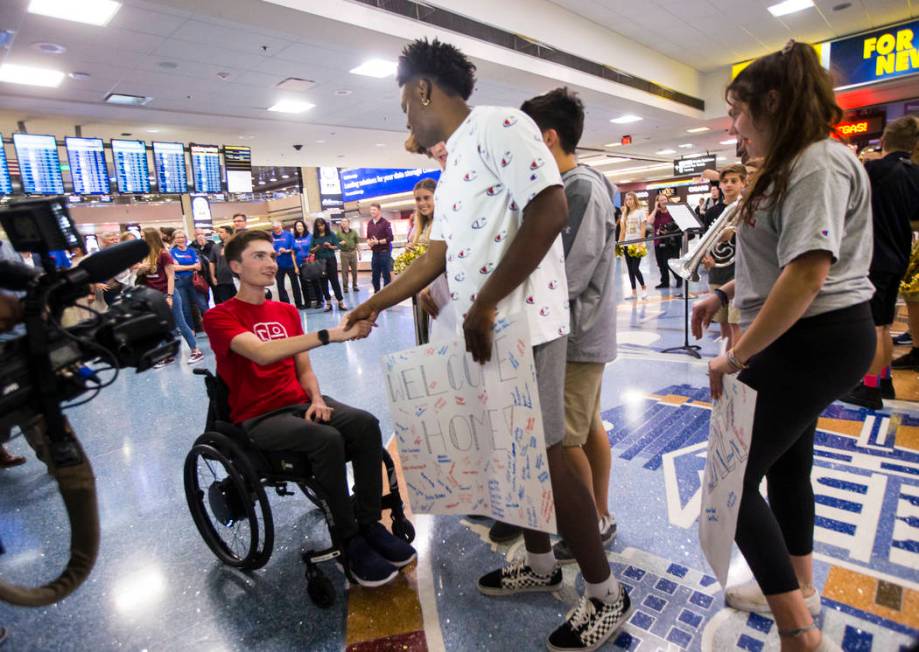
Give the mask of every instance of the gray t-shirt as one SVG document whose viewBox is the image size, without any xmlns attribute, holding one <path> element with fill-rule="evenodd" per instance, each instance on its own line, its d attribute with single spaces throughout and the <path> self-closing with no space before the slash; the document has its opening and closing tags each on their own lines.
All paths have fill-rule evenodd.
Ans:
<svg viewBox="0 0 919 652">
<path fill-rule="evenodd" d="M 861 303 L 872 298 L 875 289 L 867 277 L 873 251 L 870 183 L 865 169 L 846 145 L 827 138 L 804 149 L 793 167 L 786 196 L 780 207 L 755 212 L 753 224 L 741 224 L 737 235 L 735 305 L 741 312 L 741 326 L 748 327 L 761 308 L 784 267 L 802 254 L 812 251 L 831 252 L 833 262 L 824 285 L 802 317 L 810 317 Z"/>
</svg>

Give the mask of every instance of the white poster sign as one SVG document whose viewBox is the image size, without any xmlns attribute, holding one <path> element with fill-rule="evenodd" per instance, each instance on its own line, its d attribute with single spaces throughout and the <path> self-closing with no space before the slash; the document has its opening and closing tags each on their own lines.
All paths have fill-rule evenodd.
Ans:
<svg viewBox="0 0 919 652">
<path fill-rule="evenodd" d="M 426 345 L 384 356 L 387 389 L 409 500 L 414 513 L 457 515 L 479 514 L 531 529 L 556 533 L 556 523 L 534 364 L 526 319 L 522 315 L 500 320 L 496 326 L 491 361 L 483 366 L 473 361 L 461 339 Z"/>
<path fill-rule="evenodd" d="M 756 398 L 756 392 L 732 375 L 725 375 L 724 379 L 724 391 L 722 397 L 714 402 L 711 412 L 709 438 L 703 482 L 699 532 L 701 546 L 708 562 L 722 586 L 726 585 L 740 502 L 751 439 Z"/>
</svg>

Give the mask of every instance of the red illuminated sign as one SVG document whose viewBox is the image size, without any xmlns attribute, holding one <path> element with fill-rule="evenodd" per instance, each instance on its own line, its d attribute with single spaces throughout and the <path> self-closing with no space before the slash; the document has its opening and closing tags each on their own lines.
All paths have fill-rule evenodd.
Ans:
<svg viewBox="0 0 919 652">
<path fill-rule="evenodd" d="M 880 135 L 883 131 L 885 121 L 883 116 L 870 116 L 870 117 L 850 119 L 842 122 L 836 125 L 836 129 L 840 135 L 846 138 L 862 138 L 868 136 Z"/>
<path fill-rule="evenodd" d="M 630 135 L 626 135 L 621 137 L 621 145 L 628 145 L 632 143 L 632 138 Z"/>
</svg>

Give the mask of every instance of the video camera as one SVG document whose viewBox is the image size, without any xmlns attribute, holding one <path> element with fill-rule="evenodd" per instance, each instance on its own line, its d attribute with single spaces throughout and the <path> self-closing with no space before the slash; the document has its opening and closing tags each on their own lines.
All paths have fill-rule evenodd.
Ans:
<svg viewBox="0 0 919 652">
<path fill-rule="evenodd" d="M 130 288 L 103 314 L 81 305 L 93 316 L 67 329 L 60 324 L 63 311 L 92 294 L 92 284 L 105 283 L 149 254 L 149 246 L 141 240 L 124 242 L 86 257 L 74 269 L 58 269 L 50 252 L 85 246 L 62 198 L 23 200 L 0 209 L 0 222 L 16 252 L 31 252 L 40 258 L 41 270 L 10 261 L 0 262 L 0 289 L 25 293 L 23 300 L 25 333 L 0 343 L 0 443 L 8 437 L 11 426 L 18 425 L 59 485 L 71 525 L 71 560 L 59 578 L 40 588 L 23 588 L 0 583 L 0 600 L 27 606 L 42 606 L 58 601 L 79 586 L 92 569 L 98 549 L 99 528 L 94 479 L 89 461 L 63 414 L 61 403 L 72 400 L 91 390 L 89 398 L 63 407 L 86 403 L 114 381 L 121 367 L 135 367 L 139 373 L 179 352 L 172 314 L 163 294 L 147 287 Z M 114 376 L 103 383 L 98 374 L 113 370 Z"/>
</svg>

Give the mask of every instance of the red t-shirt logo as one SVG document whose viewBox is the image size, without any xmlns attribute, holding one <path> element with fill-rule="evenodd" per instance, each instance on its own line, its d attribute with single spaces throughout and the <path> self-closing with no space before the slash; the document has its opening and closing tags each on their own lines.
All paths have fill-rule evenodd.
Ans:
<svg viewBox="0 0 919 652">
<path fill-rule="evenodd" d="M 258 336 L 261 341 L 267 341 L 279 339 L 284 339 L 289 337 L 285 328 L 280 322 L 265 322 L 261 323 L 256 323 L 253 328 L 254 333 Z"/>
</svg>

